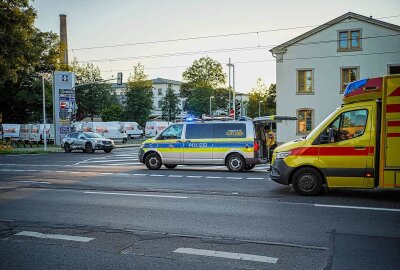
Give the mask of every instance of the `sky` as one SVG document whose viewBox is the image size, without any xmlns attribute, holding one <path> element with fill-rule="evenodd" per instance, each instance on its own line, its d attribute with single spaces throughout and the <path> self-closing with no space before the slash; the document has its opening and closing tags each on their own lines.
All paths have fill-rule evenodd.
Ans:
<svg viewBox="0 0 400 270">
<path fill-rule="evenodd" d="M 31 3 L 39 13 L 35 25 L 42 31 L 50 31 L 59 34 L 59 14 L 67 14 L 69 59 L 76 58 L 80 64 L 92 63 L 100 68 L 104 79 L 116 78 L 118 72 L 123 72 L 125 82 L 138 62 L 144 65 L 146 74 L 152 79 L 161 78 L 181 81 L 183 72 L 197 59 L 207 55 L 223 64 L 224 73 L 228 74 L 227 64 L 230 58 L 235 67 L 235 91 L 246 93 L 256 86 L 256 81 L 259 76 L 267 85 L 276 81 L 276 62 L 269 50 L 274 47 L 350 11 L 356 13 L 400 25 L 400 0 L 372 0 L 368 1 L 348 0 L 313 1 L 303 0 L 155 0 L 37 0 Z M 171 40 L 194 38 L 187 40 L 171 41 Z"/>
</svg>

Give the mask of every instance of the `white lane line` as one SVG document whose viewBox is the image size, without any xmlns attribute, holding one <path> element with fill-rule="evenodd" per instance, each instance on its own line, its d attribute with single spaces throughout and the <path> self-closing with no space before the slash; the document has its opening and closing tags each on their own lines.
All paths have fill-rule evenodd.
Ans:
<svg viewBox="0 0 400 270">
<path fill-rule="evenodd" d="M 136 176 L 146 176 L 148 174 L 141 174 L 140 174 L 137 173 L 132 175 Z"/>
<path fill-rule="evenodd" d="M 99 174 L 106 175 L 112 175 L 114 173 L 104 172 Z"/>
<path fill-rule="evenodd" d="M 105 192 L 98 192 L 86 191 L 82 193 L 89 194 L 94 194 L 107 195 L 111 195 L 128 196 L 147 197 L 167 198 L 171 198 L 186 199 L 190 197 L 181 196 L 163 195 L 144 194 L 140 194 L 124 193 Z"/>
<path fill-rule="evenodd" d="M 71 171 L 68 173 L 77 174 L 83 173 L 84 172 Z"/>
<path fill-rule="evenodd" d="M 278 258 L 264 256 L 248 254 L 238 253 L 225 252 L 221 251 L 207 250 L 201 249 L 183 248 L 179 248 L 174 251 L 176 253 L 180 253 L 194 255 L 206 256 L 213 257 L 225 258 L 237 260 L 255 261 L 256 262 L 270 263 L 275 264 L 278 260 Z"/>
<path fill-rule="evenodd" d="M 148 176 L 155 177 L 164 177 L 167 175 L 160 175 L 152 174 Z"/>
<path fill-rule="evenodd" d="M 83 162 L 86 163 L 110 163 L 115 162 L 130 161 L 127 159 L 118 159 L 114 160 L 108 159 L 104 159 L 106 160 L 91 160 L 87 162 Z M 134 159 L 137 160 L 139 159 Z"/>
<path fill-rule="evenodd" d="M 208 176 L 205 178 L 214 179 L 219 179 L 223 177 L 213 176 Z"/>
<path fill-rule="evenodd" d="M 26 183 L 30 183 L 45 184 L 52 184 L 49 182 L 42 181 L 38 181 L 22 180 L 17 180 L 19 181 L 14 181 L 12 182 Z"/>
<path fill-rule="evenodd" d="M 250 178 L 250 177 L 246 179 L 251 180 L 262 180 L 265 178 L 255 178 L 257 177 Z"/>
<path fill-rule="evenodd" d="M 168 175 L 168 177 L 172 177 L 179 178 L 183 177 L 183 175 Z"/>
<path fill-rule="evenodd" d="M 28 167 L 26 166 L 35 167 L 57 167 L 66 166 L 66 164 L 50 164 L 46 165 L 40 164 L 41 165 L 31 164 L 15 164 L 4 163 L 0 164 L 2 166 L 19 166 Z"/>
<path fill-rule="evenodd" d="M 127 176 L 131 175 L 130 174 L 126 173 L 116 173 L 116 175 Z"/>
<path fill-rule="evenodd" d="M 240 180 L 243 178 L 239 177 L 225 177 L 228 179 L 235 179 Z"/>
<path fill-rule="evenodd" d="M 330 205 L 318 204 L 314 204 L 314 206 L 319 207 L 336 208 L 351 209 L 366 210 L 383 211 L 396 212 L 400 212 L 400 209 L 384 208 L 366 207 L 355 206 L 337 205 Z"/>
<path fill-rule="evenodd" d="M 204 176 L 187 176 L 185 177 L 192 178 L 202 178 Z"/>
<path fill-rule="evenodd" d="M 20 236 L 24 236 L 40 238 L 51 239 L 64 240 L 82 242 L 88 242 L 95 239 L 96 238 L 83 237 L 66 235 L 52 234 L 45 234 L 37 232 L 29 231 L 23 231 L 16 234 L 14 235 Z"/>
</svg>

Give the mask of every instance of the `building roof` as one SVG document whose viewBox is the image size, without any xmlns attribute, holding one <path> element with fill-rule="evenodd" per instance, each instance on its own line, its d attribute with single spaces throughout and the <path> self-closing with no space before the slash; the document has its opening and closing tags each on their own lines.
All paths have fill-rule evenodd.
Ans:
<svg viewBox="0 0 400 270">
<path fill-rule="evenodd" d="M 392 24 L 375 19 L 351 12 L 342 15 L 305 33 L 290 40 L 271 49 L 270 52 L 275 54 L 276 53 L 284 53 L 286 50 L 286 48 L 308 37 L 313 35 L 334 25 L 339 23 L 344 20 L 353 18 L 357 20 L 362 21 L 373 24 L 383 27 L 398 31 L 400 31 L 400 26 Z"/>
<path fill-rule="evenodd" d="M 152 84 L 168 84 L 177 85 L 181 85 L 182 82 L 178 81 L 172 80 L 161 78 L 157 78 L 152 80 Z"/>
</svg>

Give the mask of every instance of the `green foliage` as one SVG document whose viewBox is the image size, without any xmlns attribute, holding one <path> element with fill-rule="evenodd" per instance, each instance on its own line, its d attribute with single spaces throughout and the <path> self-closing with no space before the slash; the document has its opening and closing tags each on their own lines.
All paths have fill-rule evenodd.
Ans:
<svg viewBox="0 0 400 270">
<path fill-rule="evenodd" d="M 134 121 L 138 122 L 142 126 L 144 126 L 150 115 L 153 108 L 153 100 L 152 83 L 144 72 L 144 66 L 139 63 L 134 68 L 134 73 L 129 77 L 128 82 L 128 89 L 126 95 L 125 120 Z"/>
<path fill-rule="evenodd" d="M 102 121 L 121 121 L 121 120 L 123 117 L 123 110 L 122 106 L 118 103 L 114 103 L 102 109 L 101 118 L 102 116 Z"/>
<path fill-rule="evenodd" d="M 174 120 L 179 113 L 180 113 L 179 104 L 179 99 L 177 95 L 176 95 L 171 87 L 168 87 L 165 97 L 163 98 L 162 113 L 162 118 L 169 121 Z"/>
<path fill-rule="evenodd" d="M 259 116 L 259 107 L 260 109 L 260 115 L 263 116 L 268 115 L 272 115 L 276 114 L 276 85 L 272 84 L 269 87 L 264 84 L 261 78 L 258 78 L 256 87 L 252 89 L 249 95 L 249 100 L 247 110 L 247 115 L 253 118 Z M 260 101 L 262 102 L 260 105 Z"/>
<path fill-rule="evenodd" d="M 0 1 L 0 109 L 3 114 L 4 122 L 10 122 L 21 123 L 41 120 L 42 100 L 42 86 L 40 74 L 45 73 L 61 69 L 61 50 L 57 35 L 50 32 L 42 32 L 33 25 L 36 18 L 36 12 L 30 4 L 28 0 L 14 0 L 12 1 Z M 46 107 L 48 115 L 52 115 L 51 96 L 51 84 L 46 81 Z"/>
<path fill-rule="evenodd" d="M 102 114 L 102 111 L 113 104 L 117 104 L 118 102 L 115 93 L 112 89 L 110 84 L 106 83 L 101 83 L 102 79 L 99 68 L 94 66 L 93 64 L 79 65 L 75 59 L 73 63 L 72 68 L 76 75 L 76 99 L 78 107 L 77 120 L 80 120 L 88 116 L 93 119 L 94 116 Z"/>
<path fill-rule="evenodd" d="M 192 66 L 185 70 L 182 75 L 184 82 L 181 86 L 181 96 L 187 99 L 186 105 L 184 109 L 195 115 L 200 116 L 203 114 L 209 114 L 210 96 L 215 96 L 212 100 L 212 110 L 219 109 L 227 109 L 228 103 L 228 90 L 220 87 L 226 83 L 226 75 L 223 71 L 222 66 L 219 62 L 209 57 L 203 57 L 193 62 Z"/>
</svg>

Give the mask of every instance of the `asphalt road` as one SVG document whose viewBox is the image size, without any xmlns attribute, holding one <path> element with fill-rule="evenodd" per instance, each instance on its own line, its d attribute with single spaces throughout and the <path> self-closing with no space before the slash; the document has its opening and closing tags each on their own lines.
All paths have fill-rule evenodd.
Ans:
<svg viewBox="0 0 400 270">
<path fill-rule="evenodd" d="M 99 151 L 94 154 L 86 154 L 79 152 L 44 155 L 0 155 L 0 269 L 252 269 L 397 269 L 400 256 L 400 193 L 392 191 L 333 190 L 316 197 L 300 197 L 291 188 L 277 184 L 270 180 L 265 166 L 257 166 L 251 171 L 240 173 L 231 173 L 225 167 L 211 166 L 179 166 L 172 170 L 149 171 L 137 159 L 137 148 L 123 148 L 108 154 Z"/>
</svg>

